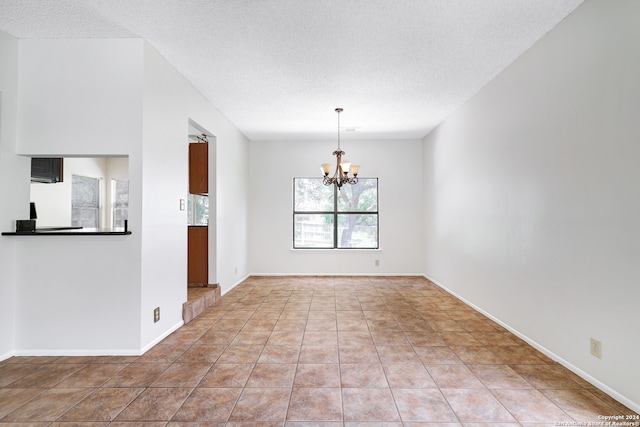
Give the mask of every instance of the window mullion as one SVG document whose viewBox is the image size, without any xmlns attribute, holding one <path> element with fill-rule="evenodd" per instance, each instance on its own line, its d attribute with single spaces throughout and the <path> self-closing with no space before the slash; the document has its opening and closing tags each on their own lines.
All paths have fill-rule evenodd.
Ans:
<svg viewBox="0 0 640 427">
<path fill-rule="evenodd" d="M 337 200 L 338 195 L 337 194 L 338 190 L 336 185 L 334 185 L 334 199 L 333 197 L 334 205 L 334 210 L 333 214 L 334 218 L 333 224 L 334 226 L 333 230 L 334 234 L 333 243 L 333 247 L 334 249 L 338 248 L 338 213 L 337 215 L 338 207 L 338 198 Z"/>
</svg>

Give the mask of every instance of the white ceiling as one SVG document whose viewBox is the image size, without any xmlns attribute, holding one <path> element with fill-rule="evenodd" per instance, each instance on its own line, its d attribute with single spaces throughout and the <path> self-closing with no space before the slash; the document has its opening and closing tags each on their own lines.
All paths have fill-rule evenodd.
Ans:
<svg viewBox="0 0 640 427">
<path fill-rule="evenodd" d="M 341 123 L 343 128 L 359 128 L 359 132 L 344 132 L 342 138 L 408 139 L 423 137 L 576 8 L 584 0 L 0 0 L 0 29 L 18 38 L 143 37 L 154 47 L 251 140 L 335 138 L 337 130 L 335 107 L 342 107 Z"/>
</svg>

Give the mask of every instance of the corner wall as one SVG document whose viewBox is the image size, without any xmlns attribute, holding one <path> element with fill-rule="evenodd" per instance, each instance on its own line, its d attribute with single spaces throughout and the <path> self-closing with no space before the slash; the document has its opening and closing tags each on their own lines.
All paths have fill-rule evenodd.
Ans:
<svg viewBox="0 0 640 427">
<path fill-rule="evenodd" d="M 187 210 L 180 211 L 180 199 L 188 199 L 188 146 L 189 120 L 193 120 L 215 135 L 215 143 L 210 144 L 210 186 L 211 207 L 218 210 L 209 225 L 210 245 L 221 250 L 210 250 L 210 277 L 219 283 L 224 293 L 237 283 L 234 266 L 238 266 L 238 275 L 246 275 L 247 255 L 247 226 L 246 213 L 247 209 L 248 141 L 238 130 L 151 46 L 145 42 L 144 60 L 143 167 L 142 266 L 142 298 L 141 305 L 142 345 L 146 348 L 166 331 L 182 324 L 182 304 L 187 301 Z M 156 306 L 161 308 L 161 321 L 153 324 L 153 310 Z M 217 163 L 215 150 L 224 150 L 223 163 Z"/>
<path fill-rule="evenodd" d="M 27 219 L 29 214 L 28 207 L 28 182 L 30 164 L 27 160 L 16 155 L 18 76 L 18 41 L 0 30 L 0 100 L 0 231 L 14 231 L 16 219 Z M 0 361 L 13 355 L 15 334 L 15 245 L 13 240 L 0 235 Z M 20 184 L 20 176 L 24 176 L 24 182 Z"/>
<path fill-rule="evenodd" d="M 637 411 L 640 407 L 640 371 L 636 357 L 640 352 L 640 285 L 640 226 L 640 168 L 636 165 L 640 155 L 640 44 L 640 3 L 632 0 L 615 1 L 588 0 L 423 140 L 426 241 L 424 268 L 427 276 L 505 324 L 561 360 L 561 362 Z M 590 355 L 590 336 L 602 341 L 602 360 Z"/>
<path fill-rule="evenodd" d="M 10 236 L 15 248 L 15 354 L 37 355 L 140 354 L 140 279 L 142 172 L 142 115 L 143 41 L 135 39 L 55 39 L 51 40 L 19 40 L 19 95 L 17 153 L 27 155 L 77 156 L 111 156 L 124 155 L 129 157 L 130 181 L 129 223 L 132 234 L 127 236 Z M 23 171 L 25 210 L 29 205 L 29 169 L 27 165 Z M 28 166 L 29 157 L 22 157 Z"/>
<path fill-rule="evenodd" d="M 187 211 L 179 211 L 179 199 L 187 199 L 188 133 L 190 118 L 215 134 L 217 148 L 224 151 L 224 163 L 211 153 L 217 223 L 210 224 L 218 258 L 210 263 L 220 266 L 216 274 L 223 291 L 230 289 L 247 271 L 248 140 L 158 53 L 141 39 L 86 39 L 16 40 L 0 41 L 0 53 L 8 57 L 16 67 L 8 77 L 10 101 L 7 117 L 9 137 L 2 133 L 0 160 L 8 163 L 1 170 L 3 196 L 0 213 L 3 223 L 29 213 L 29 155 L 52 156 L 127 156 L 129 168 L 129 227 L 131 236 L 2 236 L 0 265 L 8 268 L 0 271 L 2 303 L 2 320 L 7 315 L 7 323 L 0 326 L 0 355 L 67 355 L 140 354 L 182 324 L 181 309 L 187 298 Z M 6 186 L 3 173 L 16 170 L 22 175 L 11 173 L 12 182 L 23 180 L 25 185 Z M 161 307 L 161 321 L 154 324 L 152 313 L 154 307 Z"/>
<path fill-rule="evenodd" d="M 172 330 L 182 325 L 182 303 L 187 302 L 187 212 L 180 210 L 180 198 L 186 199 L 188 172 L 188 97 L 185 93 L 192 87 L 145 41 L 144 46 L 144 84 L 142 158 L 142 173 L 143 185 L 141 234 L 142 232 L 141 277 L 141 340 L 143 348 L 149 346 L 167 330 Z M 161 319 L 156 324 L 153 320 L 153 309 L 160 307 Z"/>
</svg>

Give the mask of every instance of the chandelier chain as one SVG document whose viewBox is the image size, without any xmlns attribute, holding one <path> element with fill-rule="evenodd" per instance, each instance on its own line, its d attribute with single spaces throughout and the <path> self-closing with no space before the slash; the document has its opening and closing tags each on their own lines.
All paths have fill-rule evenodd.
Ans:
<svg viewBox="0 0 640 427">
<path fill-rule="evenodd" d="M 338 118 L 337 122 L 338 122 L 337 134 L 338 146 L 338 150 L 342 149 L 340 147 L 340 114 L 342 111 L 342 109 L 340 108 L 336 108 L 336 112 L 338 113 Z"/>
</svg>

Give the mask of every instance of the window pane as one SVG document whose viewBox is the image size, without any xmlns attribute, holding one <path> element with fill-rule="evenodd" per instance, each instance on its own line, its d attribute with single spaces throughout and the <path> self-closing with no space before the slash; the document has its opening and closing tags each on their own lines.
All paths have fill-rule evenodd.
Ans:
<svg viewBox="0 0 640 427">
<path fill-rule="evenodd" d="M 128 219 L 129 184 L 129 180 L 112 179 L 112 226 L 114 230 L 119 229 L 124 229 L 124 221 Z"/>
<path fill-rule="evenodd" d="M 373 178 L 367 178 L 365 179 L 359 179 L 358 183 L 354 185 L 344 185 L 338 193 L 338 212 L 377 212 L 377 179 Z"/>
<path fill-rule="evenodd" d="M 99 182 L 97 178 L 93 178 L 75 175 L 72 175 L 72 206 L 77 207 L 81 206 L 94 207 L 98 207 L 99 186 Z"/>
<path fill-rule="evenodd" d="M 71 225 L 92 228 L 99 228 L 99 179 L 75 175 L 72 175 L 71 204 L 72 210 Z"/>
<path fill-rule="evenodd" d="M 334 248 L 333 237 L 333 214 L 294 214 L 294 248 Z"/>
<path fill-rule="evenodd" d="M 129 180 L 122 180 L 114 179 L 115 189 L 114 206 L 119 207 L 128 207 L 129 195 Z"/>
<path fill-rule="evenodd" d="M 334 193 L 333 186 L 325 186 L 320 178 L 294 178 L 294 211 L 301 212 L 315 211 L 334 212 L 334 200 L 333 202 Z"/>
<path fill-rule="evenodd" d="M 98 208 L 78 207 L 72 209 L 72 218 L 71 225 L 75 227 L 79 226 L 85 228 L 98 228 Z"/>
<path fill-rule="evenodd" d="M 190 194 L 188 200 L 188 211 L 189 225 L 208 225 L 209 213 L 209 199 L 207 195 L 202 195 Z"/>
<path fill-rule="evenodd" d="M 338 248 L 378 248 L 378 214 L 338 214 Z"/>
<path fill-rule="evenodd" d="M 119 228 L 125 229 L 124 228 L 124 221 L 128 219 L 128 208 L 114 208 L 113 211 L 113 215 L 114 229 Z"/>
</svg>

